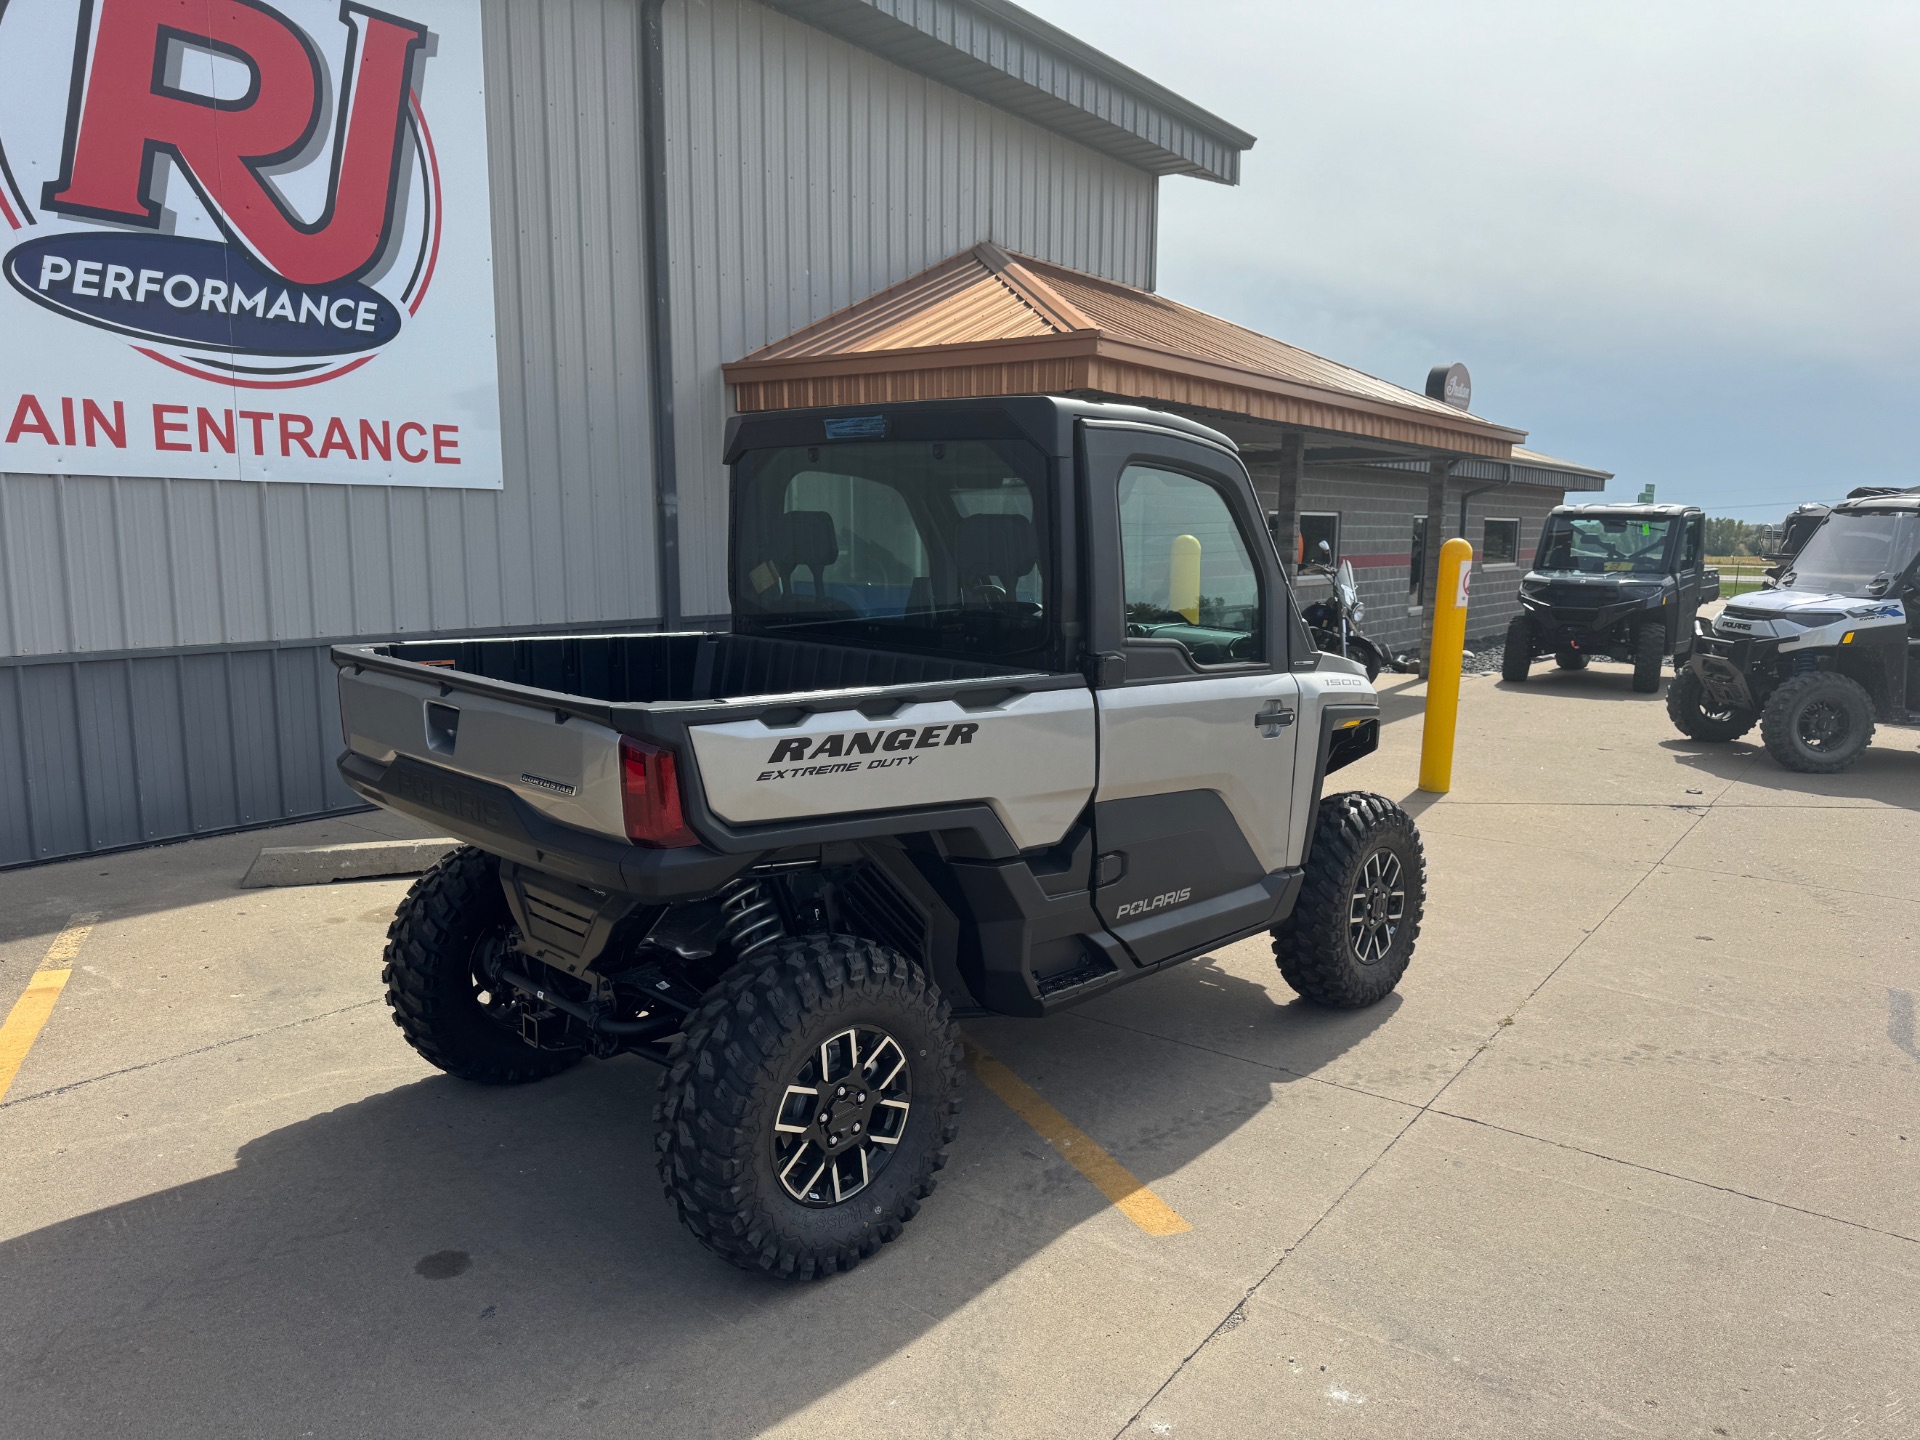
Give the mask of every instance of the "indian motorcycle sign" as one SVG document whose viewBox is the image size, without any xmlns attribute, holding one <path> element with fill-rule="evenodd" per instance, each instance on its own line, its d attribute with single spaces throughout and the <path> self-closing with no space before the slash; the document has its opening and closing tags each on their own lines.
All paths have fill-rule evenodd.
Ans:
<svg viewBox="0 0 1920 1440">
<path fill-rule="evenodd" d="M 501 466 L 479 0 L 394 0 L 397 11 L 324 0 L 0 0 L 0 471 L 499 488 Z"/>
</svg>

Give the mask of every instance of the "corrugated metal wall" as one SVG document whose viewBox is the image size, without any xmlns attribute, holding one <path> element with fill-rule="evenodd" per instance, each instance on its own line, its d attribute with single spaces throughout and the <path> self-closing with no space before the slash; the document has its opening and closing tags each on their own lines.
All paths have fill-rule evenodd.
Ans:
<svg viewBox="0 0 1920 1440">
<path fill-rule="evenodd" d="M 338 724 L 324 642 L 356 636 L 641 621 L 657 616 L 644 282 L 640 46 L 636 0 L 483 0 L 506 489 L 499 493 L 0 473 L 0 866 L 330 811 L 353 802 L 333 773 Z M 744 0 L 671 0 L 666 9 L 675 333 L 686 605 L 690 614 L 724 611 L 725 484 L 718 457 L 727 406 L 719 365 L 982 239 L 1141 285 L 1153 280 L 1155 179 Z"/>
<path fill-rule="evenodd" d="M 637 18 L 630 0 L 488 0 L 484 7 L 506 486 L 501 492 L 0 474 L 0 633 L 13 657 L 591 621 L 657 615 L 651 568 L 635 559 L 652 555 L 644 294 L 640 273 L 641 193 Z"/>
<path fill-rule="evenodd" d="M 956 92 L 750 0 L 677 0 L 664 10 L 676 394 L 685 609 L 693 615 L 725 612 L 726 489 L 720 449 L 730 405 L 719 367 L 982 241 L 1142 287 L 1154 283 L 1156 177 Z"/>
</svg>

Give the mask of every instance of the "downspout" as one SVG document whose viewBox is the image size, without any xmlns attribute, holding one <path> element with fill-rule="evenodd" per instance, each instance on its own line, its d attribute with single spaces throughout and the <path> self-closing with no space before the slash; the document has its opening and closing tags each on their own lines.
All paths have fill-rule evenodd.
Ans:
<svg viewBox="0 0 1920 1440">
<path fill-rule="evenodd" d="M 677 461 L 675 426 L 673 355 L 668 264 L 670 235 L 667 212 L 668 164 L 665 128 L 664 65 L 662 12 L 665 0 L 643 0 L 641 11 L 642 42 L 641 81 L 644 98 L 644 201 L 647 211 L 643 261 L 648 292 L 647 333 L 652 389 L 653 490 L 656 504 L 656 559 L 659 607 L 663 630 L 678 630 L 683 622 L 679 552 Z"/>
<path fill-rule="evenodd" d="M 1459 503 L 1459 520 L 1458 531 L 1461 538 L 1466 538 L 1468 506 L 1469 501 L 1483 494 L 1505 488 L 1513 483 L 1513 467 L 1510 462 L 1505 465 L 1505 478 L 1462 493 Z"/>
</svg>

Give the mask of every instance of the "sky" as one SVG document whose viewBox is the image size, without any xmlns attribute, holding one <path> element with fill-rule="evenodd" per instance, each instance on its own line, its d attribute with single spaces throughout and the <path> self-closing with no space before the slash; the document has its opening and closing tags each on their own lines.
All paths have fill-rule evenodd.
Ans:
<svg viewBox="0 0 1920 1440">
<path fill-rule="evenodd" d="M 1530 431 L 1529 446 L 1617 473 L 1604 499 L 1632 499 L 1650 482 L 1660 498 L 1766 523 L 1804 500 L 1832 500 L 1859 484 L 1920 484 L 1920 246 L 1920 3 L 1526 0 L 1320 0 L 1021 0 L 1027 8 L 1257 137 L 1235 188 L 1182 177 L 1161 182 L 1160 292 L 1416 390 L 1433 364 L 1462 361 L 1473 375 L 1475 413 Z"/>
</svg>

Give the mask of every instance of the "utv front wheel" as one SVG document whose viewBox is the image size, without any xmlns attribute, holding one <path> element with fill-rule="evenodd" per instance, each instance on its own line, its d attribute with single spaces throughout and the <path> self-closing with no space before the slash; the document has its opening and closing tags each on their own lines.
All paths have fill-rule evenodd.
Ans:
<svg viewBox="0 0 1920 1440">
<path fill-rule="evenodd" d="M 703 1245 L 736 1266 L 783 1278 L 813 1279 L 850 1268 L 899 1235 L 931 1190 L 955 1131 L 958 1035 L 945 1001 L 918 965 L 894 950 L 848 935 L 782 940 L 727 972 L 689 1019 L 663 1082 L 655 1115 L 657 1162 L 663 1186 L 683 1222 Z"/>
<path fill-rule="evenodd" d="M 1670 719 L 1679 731 L 1695 740 L 1710 743 L 1730 742 L 1746 734 L 1760 718 L 1756 711 L 1739 707 L 1719 707 L 1711 698 L 1698 674 L 1690 668 L 1679 671 L 1669 683 L 1666 705 Z"/>
<path fill-rule="evenodd" d="M 1384 796 L 1356 792 L 1332 796 L 1322 801 L 1300 894 L 1291 915 L 1272 931 L 1275 960 L 1287 984 L 1307 1000 L 1334 1008 L 1360 1008 L 1377 1002 L 1393 990 L 1407 967 L 1419 932 L 1424 906 L 1424 851 L 1412 817 Z"/>
<path fill-rule="evenodd" d="M 486 1084 L 516 1084 L 542 1079 L 573 1067 L 585 1056 L 582 1049 L 536 1049 L 521 1040 L 517 1013 L 501 986 L 487 977 L 497 971 L 514 929 L 494 857 L 469 846 L 451 851 L 417 881 L 400 904 L 388 933 L 384 972 L 388 1004 L 408 1043 L 428 1062 L 457 1077 Z"/>
<path fill-rule="evenodd" d="M 1666 651 L 1664 630 L 1656 624 L 1641 627 L 1635 638 L 1632 689 L 1639 693 L 1656 693 L 1660 690 L 1662 665 Z"/>
<path fill-rule="evenodd" d="M 1502 663 L 1502 679 L 1511 683 L 1521 683 L 1527 679 L 1533 656 L 1533 638 L 1530 624 L 1526 615 L 1515 615 L 1510 621 L 1506 634 Z"/>
<path fill-rule="evenodd" d="M 1871 700 L 1864 687 L 1848 677 L 1829 671 L 1817 671 L 1796 676 L 1781 684 L 1768 699 L 1761 716 L 1762 734 L 1767 750 L 1783 768 L 1803 773 L 1826 774 L 1840 772 L 1854 763 L 1871 742 L 1874 729 Z"/>
</svg>

